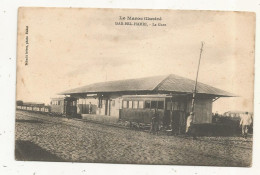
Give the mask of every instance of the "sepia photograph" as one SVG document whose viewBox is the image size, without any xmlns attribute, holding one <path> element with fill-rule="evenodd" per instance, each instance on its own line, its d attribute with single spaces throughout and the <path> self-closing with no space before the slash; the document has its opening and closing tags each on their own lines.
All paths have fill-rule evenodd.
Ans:
<svg viewBox="0 0 260 175">
<path fill-rule="evenodd" d="M 18 13 L 17 56 L 15 131 L 15 160 L 22 161 L 70 162 L 93 163 L 207 166 L 236 167 L 252 167 L 254 118 L 254 77 L 256 16 L 251 12 L 226 11 L 129 9 L 20 7 Z"/>
</svg>

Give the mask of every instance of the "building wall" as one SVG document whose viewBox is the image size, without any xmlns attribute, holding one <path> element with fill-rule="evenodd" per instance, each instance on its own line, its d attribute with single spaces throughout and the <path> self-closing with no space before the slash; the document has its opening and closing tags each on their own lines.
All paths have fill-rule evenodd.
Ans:
<svg viewBox="0 0 260 175">
<path fill-rule="evenodd" d="M 106 111 L 106 107 L 108 104 L 106 103 L 108 103 L 107 99 L 102 99 L 102 104 L 101 108 L 98 109 L 98 113 L 97 114 L 101 115 L 105 115 Z"/>
<path fill-rule="evenodd" d="M 92 114 L 93 114 L 118 117 L 118 119 L 121 114 L 121 117 L 126 118 L 132 118 L 132 117 L 141 121 L 148 122 L 150 122 L 151 115 L 149 111 L 143 111 L 145 116 L 149 116 L 148 119 L 144 119 L 140 116 L 142 112 L 141 111 L 129 110 L 122 109 L 122 96 L 120 95 L 110 95 L 112 96 L 103 97 L 102 100 L 102 104 L 103 105 L 99 106 L 99 99 L 97 98 L 81 99 L 78 100 L 77 110 L 78 114 L 89 114 L 89 102 L 91 102 L 92 106 Z M 211 123 L 212 121 L 212 99 L 198 99 L 195 103 L 195 109 L 194 107 L 195 117 L 195 123 Z M 185 104 L 184 102 L 181 102 L 180 105 L 175 105 L 173 110 L 185 110 L 187 115 L 191 110 L 191 100 L 187 101 L 186 111 L 185 108 L 186 107 L 182 107 L 182 103 Z M 167 109 L 169 104 L 168 103 L 170 102 L 165 102 L 166 108 Z M 161 115 L 166 115 L 162 113 L 161 113 Z"/>
<path fill-rule="evenodd" d="M 86 99 L 78 99 L 77 104 L 77 113 L 80 114 L 89 114 L 89 108 L 91 102 L 92 110 L 92 114 L 97 114 L 98 99 L 96 98 L 90 98 Z"/>
<path fill-rule="evenodd" d="M 110 116 L 114 116 L 119 117 L 119 113 L 121 108 L 122 108 L 122 98 L 120 97 L 114 98 L 116 97 L 110 99 Z"/>
<path fill-rule="evenodd" d="M 51 111 L 52 113 L 63 114 L 64 112 L 64 105 L 51 105 Z"/>
<path fill-rule="evenodd" d="M 122 101 L 121 96 L 117 95 L 118 96 L 114 96 L 104 97 L 100 100 L 102 100 L 102 104 L 100 107 L 99 103 L 99 99 L 97 98 L 80 99 L 78 100 L 77 109 L 77 113 L 80 114 L 89 114 L 89 102 L 91 102 L 92 108 L 92 114 L 103 115 L 118 117 L 119 117 L 119 110 L 122 105 Z"/>
<path fill-rule="evenodd" d="M 194 110 L 194 114 L 195 118 L 194 122 L 197 123 L 211 123 L 212 121 L 212 99 L 199 99 L 195 101 Z M 190 112 L 191 110 L 191 99 L 187 104 L 187 112 Z"/>
<path fill-rule="evenodd" d="M 98 114 L 101 115 L 105 115 L 119 117 L 119 109 L 121 109 L 122 105 L 122 101 L 121 96 L 117 95 L 119 96 L 110 96 L 102 100 L 102 107 L 98 109 Z"/>
</svg>

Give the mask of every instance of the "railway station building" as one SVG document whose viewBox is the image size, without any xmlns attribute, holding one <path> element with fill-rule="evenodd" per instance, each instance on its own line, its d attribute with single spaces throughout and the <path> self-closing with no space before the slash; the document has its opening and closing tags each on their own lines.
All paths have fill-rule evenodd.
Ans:
<svg viewBox="0 0 260 175">
<path fill-rule="evenodd" d="M 68 114 L 76 113 L 82 117 L 90 115 L 93 116 L 103 116 L 112 117 L 123 120 L 141 123 L 150 123 L 152 116 L 156 108 L 160 116 L 162 122 L 167 125 L 170 121 L 170 117 L 173 116 L 174 123 L 180 126 L 185 126 L 186 118 L 191 110 L 192 95 L 194 88 L 195 81 L 172 74 L 164 76 L 157 76 L 142 78 L 96 83 L 73 89 L 60 93 L 60 95 L 66 96 L 62 99 L 64 106 L 64 112 Z M 230 97 L 234 96 L 233 94 L 211 86 L 198 82 L 194 111 L 195 116 L 194 123 L 212 123 L 212 105 L 214 101 L 221 97 Z M 53 98 L 51 105 L 59 104 L 58 100 Z"/>
</svg>

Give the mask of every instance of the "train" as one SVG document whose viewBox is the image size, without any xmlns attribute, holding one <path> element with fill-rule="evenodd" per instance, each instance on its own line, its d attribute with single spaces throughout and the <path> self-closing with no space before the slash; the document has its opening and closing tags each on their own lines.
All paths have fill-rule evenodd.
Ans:
<svg viewBox="0 0 260 175">
<path fill-rule="evenodd" d="M 135 124 L 145 126 L 150 126 L 152 117 L 156 110 L 159 116 L 160 124 L 168 128 L 170 124 L 173 124 L 175 126 L 176 132 L 181 133 L 185 132 L 186 115 L 187 116 L 186 108 L 187 104 L 185 102 L 186 96 L 180 95 L 175 95 L 173 100 L 171 96 L 163 94 L 155 94 L 153 95 L 124 95 L 119 98 L 106 100 L 102 99 L 96 99 L 96 103 L 90 103 L 90 99 L 86 99 L 85 103 L 74 97 L 63 97 L 51 98 L 50 106 L 45 105 L 42 103 L 37 103 L 17 101 L 17 109 L 22 110 L 37 112 L 55 116 L 62 116 L 72 118 L 95 118 L 95 120 L 99 120 L 96 118 L 103 118 L 107 120 L 113 120 L 117 119 L 118 121 L 125 122 L 130 122 L 131 124 Z M 92 108 L 92 113 L 89 112 L 89 104 Z M 171 123 L 171 116 L 171 115 L 173 115 L 172 120 L 176 121 Z M 97 104 L 101 102 L 102 100 L 102 104 Z"/>
<path fill-rule="evenodd" d="M 19 110 L 28 111 L 47 114 L 52 114 L 51 106 L 45 105 L 44 103 L 30 102 L 17 101 L 16 104 L 16 108 Z"/>
<path fill-rule="evenodd" d="M 57 116 L 72 117 L 77 118 L 81 117 L 77 114 L 77 107 L 74 98 L 63 97 L 61 98 L 53 98 L 50 103 L 50 105 L 45 105 L 44 103 L 30 102 L 24 102 L 20 100 L 16 101 L 16 106 L 17 110 L 29 111 L 34 112 L 40 113 Z"/>
</svg>

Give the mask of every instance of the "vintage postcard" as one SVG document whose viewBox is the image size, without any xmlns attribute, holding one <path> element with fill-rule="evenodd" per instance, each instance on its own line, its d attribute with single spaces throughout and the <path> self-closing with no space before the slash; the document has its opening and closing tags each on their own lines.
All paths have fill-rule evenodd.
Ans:
<svg viewBox="0 0 260 175">
<path fill-rule="evenodd" d="M 15 145 L 15 159 L 25 161 L 52 161 L 98 163 L 187 165 L 252 167 L 252 156 L 254 103 L 255 14 L 248 12 L 157 10 L 61 8 L 38 8 L 20 7 L 18 18 L 17 73 Z"/>
</svg>

